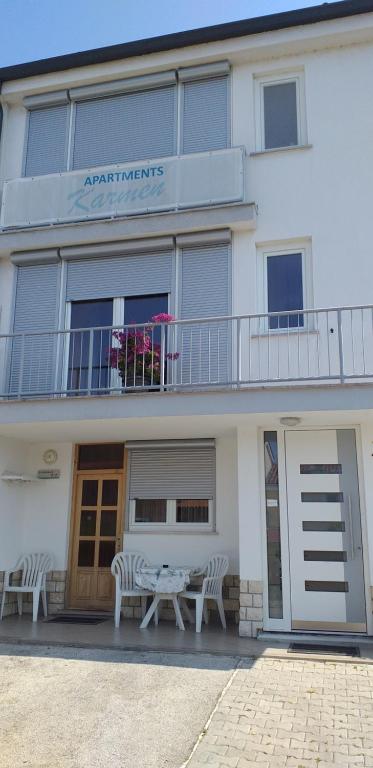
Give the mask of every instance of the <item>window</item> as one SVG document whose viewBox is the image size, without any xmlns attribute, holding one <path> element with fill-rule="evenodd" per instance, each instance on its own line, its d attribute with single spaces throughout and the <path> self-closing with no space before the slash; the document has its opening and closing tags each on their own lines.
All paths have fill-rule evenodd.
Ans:
<svg viewBox="0 0 373 768">
<path fill-rule="evenodd" d="M 162 313 L 168 313 L 168 294 L 160 294 L 152 295 L 136 296 L 126 297 L 124 307 L 124 324 L 142 324 L 151 320 L 151 318 Z M 160 338 L 156 340 L 160 341 Z"/>
<path fill-rule="evenodd" d="M 228 148 L 230 144 L 229 96 L 228 77 L 223 77 L 215 78 L 183 83 L 182 104 L 183 115 L 182 120 L 182 154 Z"/>
<path fill-rule="evenodd" d="M 300 310 L 304 309 L 303 294 L 303 258 L 302 253 L 290 253 L 292 254 L 270 255 L 266 258 L 267 272 L 267 303 L 268 313 L 275 313 L 290 310 Z M 273 316 L 269 318 L 269 329 L 286 329 L 294 327 L 304 327 L 304 314 L 297 314 Z"/>
<path fill-rule="evenodd" d="M 299 72 L 295 74 L 276 78 L 272 76 L 266 76 L 257 80 L 257 151 L 265 151 L 293 147 L 306 144 L 305 107 L 303 73 Z"/>
<path fill-rule="evenodd" d="M 71 303 L 70 337 L 67 388 L 73 395 L 105 390 L 110 386 L 110 378 L 111 370 L 109 362 L 108 351 L 111 345 L 111 331 L 99 329 L 106 326 L 111 326 L 113 321 L 113 299 L 108 299 L 89 301 L 79 301 Z M 92 333 L 88 330 L 81 331 L 76 329 L 89 329 L 93 329 Z"/>
<path fill-rule="evenodd" d="M 314 329 L 314 319 L 312 314 L 305 311 L 312 308 L 313 301 L 312 278 L 312 260 L 311 243 L 307 238 L 297 241 L 285 241 L 257 247 L 257 281 L 258 311 L 264 315 L 258 322 L 258 333 L 277 332 L 286 332 L 304 329 L 308 331 Z M 268 314 L 273 316 L 263 317 Z"/>
<path fill-rule="evenodd" d="M 133 499 L 130 503 L 131 528 L 138 530 L 144 526 L 154 528 L 161 527 L 172 528 L 176 533 L 177 530 L 190 528 L 194 530 L 202 530 L 211 529 L 212 511 L 212 501 L 208 499 Z"/>
<path fill-rule="evenodd" d="M 73 141 L 73 161 L 71 166 L 75 169 L 155 158 L 176 154 L 176 86 L 123 94 L 100 99 L 77 102 L 75 109 L 75 127 Z"/>
<path fill-rule="evenodd" d="M 32 176 L 56 173 L 66 170 L 69 115 L 69 107 L 65 104 L 31 110 L 28 117 L 24 172 L 24 176 Z"/>
<path fill-rule="evenodd" d="M 129 498 L 129 529 L 134 530 L 208 531 L 213 530 L 213 522 L 215 487 L 215 449 L 213 441 L 195 440 L 192 445 L 187 443 L 163 447 L 162 443 L 148 443 L 144 446 L 134 447 L 130 444 L 128 476 Z"/>
<path fill-rule="evenodd" d="M 105 94 L 105 84 L 70 91 L 71 103 L 29 108 L 28 128 L 26 137 L 24 175 L 30 176 L 123 163 L 132 163 L 196 152 L 205 152 L 230 147 L 230 80 L 228 67 L 213 63 L 212 70 L 220 69 L 222 73 L 212 76 L 202 67 L 197 79 L 193 68 L 193 74 L 184 71 L 181 82 L 176 83 L 176 73 L 164 84 L 148 86 L 139 81 L 135 91 L 133 84 L 123 81 L 123 92 L 116 87 L 112 92 L 108 82 Z"/>
<path fill-rule="evenodd" d="M 281 557 L 281 541 L 278 463 L 277 432 L 264 432 L 264 439 L 265 494 L 266 506 L 267 563 L 268 575 L 268 605 L 270 618 L 279 619 L 283 618 L 282 562 Z"/>
</svg>

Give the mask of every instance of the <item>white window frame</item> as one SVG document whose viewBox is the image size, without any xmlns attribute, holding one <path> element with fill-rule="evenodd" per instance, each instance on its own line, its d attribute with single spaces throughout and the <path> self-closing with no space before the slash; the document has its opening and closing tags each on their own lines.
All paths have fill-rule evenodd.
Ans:
<svg viewBox="0 0 373 768">
<path fill-rule="evenodd" d="M 295 149 L 307 145 L 306 103 L 305 96 L 304 70 L 296 70 L 288 72 L 259 75 L 255 76 L 255 104 L 256 126 L 256 152 L 273 152 L 291 149 Z M 267 149 L 265 145 L 264 95 L 264 87 L 271 85 L 279 85 L 294 82 L 296 85 L 297 107 L 297 132 L 298 140 L 296 145 L 285 146 Z"/>
<path fill-rule="evenodd" d="M 261 305 L 258 309 L 259 313 L 269 314 L 268 303 L 268 259 L 274 256 L 291 255 L 300 253 L 302 257 L 302 277 L 303 299 L 303 310 L 312 309 L 313 305 L 312 275 L 311 252 L 310 242 L 300 241 L 290 244 L 287 241 L 282 248 L 280 243 L 259 247 L 257 251 L 257 257 L 258 290 L 257 294 L 260 298 Z M 259 333 L 265 333 L 270 332 L 271 334 L 284 333 L 297 333 L 311 329 L 313 325 L 313 316 L 304 314 L 304 326 L 296 326 L 289 328 L 280 328 L 270 329 L 268 319 L 263 317 L 259 324 Z"/>
<path fill-rule="evenodd" d="M 214 531 L 214 499 L 208 499 L 209 523 L 176 523 L 176 509 L 177 499 L 168 499 L 166 505 L 166 523 L 144 523 L 136 522 L 135 518 L 136 508 L 136 499 L 129 499 L 128 507 L 129 513 L 128 517 L 129 523 L 129 531 L 138 533 L 141 532 L 160 532 L 165 533 L 169 532 L 176 533 L 209 533 Z"/>
</svg>

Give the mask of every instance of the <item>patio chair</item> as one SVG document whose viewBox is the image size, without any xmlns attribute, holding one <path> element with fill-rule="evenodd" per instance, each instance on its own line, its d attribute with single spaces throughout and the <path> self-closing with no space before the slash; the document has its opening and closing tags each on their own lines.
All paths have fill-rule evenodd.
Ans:
<svg viewBox="0 0 373 768">
<path fill-rule="evenodd" d="M 23 594 L 28 593 L 32 593 L 33 597 L 33 622 L 37 622 L 40 594 L 42 598 L 44 616 L 47 617 L 46 575 L 52 569 L 53 565 L 52 557 L 48 554 L 44 553 L 34 553 L 22 556 L 15 567 L 5 572 L 2 600 L 0 614 L 0 620 L 2 620 L 4 607 L 5 603 L 6 593 L 17 593 L 18 611 L 19 615 L 22 615 L 22 606 Z M 21 581 L 20 585 L 12 585 L 10 582 L 10 575 L 18 571 L 22 571 Z"/>
<path fill-rule="evenodd" d="M 219 614 L 223 628 L 226 629 L 226 622 L 223 604 L 222 588 L 223 584 L 223 580 L 228 570 L 229 562 L 228 557 L 222 554 L 216 554 L 211 556 L 206 566 L 197 575 L 205 574 L 202 585 L 201 591 L 191 591 L 185 590 L 178 596 L 183 602 L 183 606 L 189 618 L 191 618 L 189 609 L 186 604 L 187 599 L 194 600 L 196 604 L 196 633 L 201 632 L 202 618 L 203 617 L 207 625 L 208 621 L 208 614 L 206 600 L 214 600 L 217 604 Z"/>
<path fill-rule="evenodd" d="M 146 612 L 146 599 L 154 594 L 148 590 L 140 588 L 136 586 L 135 577 L 136 572 L 141 568 L 150 565 L 142 553 L 134 551 L 118 552 L 112 562 L 111 571 L 115 579 L 116 586 L 115 591 L 115 611 L 114 615 L 115 623 L 115 627 L 118 628 L 120 623 L 122 597 L 141 597 L 142 617 L 144 617 Z M 155 623 L 158 624 L 158 611 L 155 612 Z"/>
</svg>

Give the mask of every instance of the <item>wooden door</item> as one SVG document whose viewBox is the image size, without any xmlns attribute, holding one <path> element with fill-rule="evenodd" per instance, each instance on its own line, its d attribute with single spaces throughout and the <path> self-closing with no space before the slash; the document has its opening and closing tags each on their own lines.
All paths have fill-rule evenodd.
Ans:
<svg viewBox="0 0 373 768">
<path fill-rule="evenodd" d="M 111 573 L 111 563 L 116 553 L 122 549 L 123 493 L 123 472 L 90 472 L 77 472 L 72 544 L 71 570 L 70 577 L 70 607 L 77 608 L 99 610 L 112 610 L 114 601 L 114 579 Z"/>
</svg>

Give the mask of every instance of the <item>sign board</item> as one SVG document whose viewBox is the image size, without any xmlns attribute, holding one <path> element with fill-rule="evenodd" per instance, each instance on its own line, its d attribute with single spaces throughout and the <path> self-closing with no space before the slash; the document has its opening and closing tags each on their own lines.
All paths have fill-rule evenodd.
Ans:
<svg viewBox="0 0 373 768">
<path fill-rule="evenodd" d="M 2 228 L 33 226 L 41 224 L 59 223 L 199 207 L 238 202 L 244 200 L 244 151 L 241 147 L 217 151 L 172 157 L 135 164 L 125 164 L 57 174 L 9 180 L 4 183 L 3 198 L 0 223 Z"/>
</svg>

